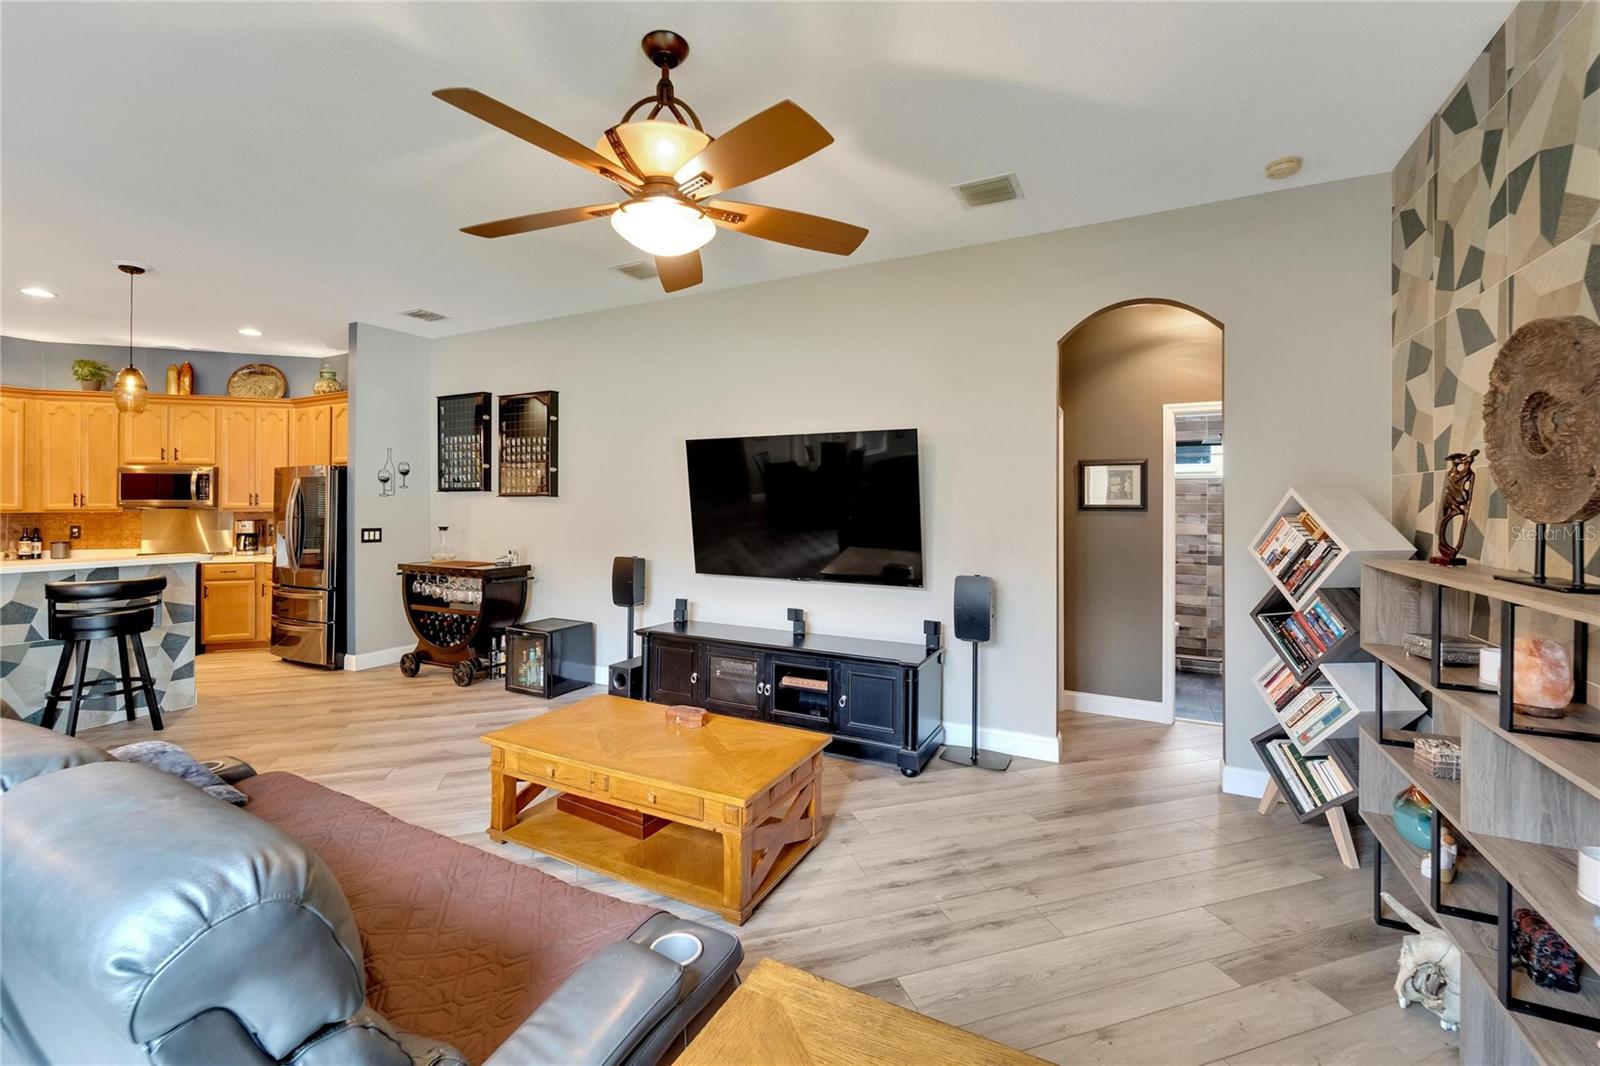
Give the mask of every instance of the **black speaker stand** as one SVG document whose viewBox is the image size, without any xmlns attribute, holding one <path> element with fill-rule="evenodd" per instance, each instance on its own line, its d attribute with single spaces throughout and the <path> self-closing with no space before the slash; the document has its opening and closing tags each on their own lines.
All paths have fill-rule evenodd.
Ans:
<svg viewBox="0 0 1600 1066">
<path fill-rule="evenodd" d="M 979 737 L 979 703 L 978 642 L 972 642 L 972 705 L 971 746 L 945 746 L 938 757 L 942 760 L 960 765 L 967 765 L 994 771 L 1005 771 L 1011 763 L 1013 757 L 1003 753 L 981 750 L 978 745 Z"/>
</svg>

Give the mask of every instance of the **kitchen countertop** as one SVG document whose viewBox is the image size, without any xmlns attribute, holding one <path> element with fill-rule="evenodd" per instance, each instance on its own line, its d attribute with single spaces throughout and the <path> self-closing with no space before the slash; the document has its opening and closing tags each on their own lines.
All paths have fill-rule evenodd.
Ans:
<svg viewBox="0 0 1600 1066">
<path fill-rule="evenodd" d="M 12 573 L 74 570 L 86 567 L 170 565 L 211 562 L 269 563 L 274 559 L 270 551 L 228 554 L 187 553 L 141 554 L 131 549 L 86 549 L 75 551 L 66 559 L 0 560 L 0 574 Z"/>
</svg>

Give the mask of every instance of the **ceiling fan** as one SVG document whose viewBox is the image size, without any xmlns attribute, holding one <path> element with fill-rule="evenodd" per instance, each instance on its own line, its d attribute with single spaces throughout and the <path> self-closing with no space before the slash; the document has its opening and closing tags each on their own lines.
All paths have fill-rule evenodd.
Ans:
<svg viewBox="0 0 1600 1066">
<path fill-rule="evenodd" d="M 642 49 L 661 75 L 655 95 L 636 102 L 591 149 L 499 101 L 469 88 L 440 89 L 433 96 L 618 185 L 627 197 L 618 202 L 521 215 L 462 228 L 468 235 L 495 238 L 605 217 L 625 240 L 654 258 L 663 288 L 669 293 L 701 283 L 703 276 L 700 249 L 722 228 L 791 246 L 849 256 L 868 234 L 863 228 L 805 213 L 711 198 L 790 166 L 832 143 L 832 136 L 800 107 L 785 99 L 714 139 L 705 133 L 694 110 L 675 94 L 670 73 L 688 56 L 688 41 L 672 31 L 657 30 L 643 37 Z M 643 120 L 633 118 L 645 105 L 653 105 Z"/>
</svg>

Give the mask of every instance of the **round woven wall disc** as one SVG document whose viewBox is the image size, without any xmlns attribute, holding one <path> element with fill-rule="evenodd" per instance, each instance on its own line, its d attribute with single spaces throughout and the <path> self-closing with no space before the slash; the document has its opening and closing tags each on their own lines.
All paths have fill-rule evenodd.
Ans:
<svg viewBox="0 0 1600 1066">
<path fill-rule="evenodd" d="M 1584 521 L 1600 513 L 1600 324 L 1575 316 L 1534 320 L 1517 330 L 1502 348 L 1492 366 L 1483 410 L 1486 456 L 1493 477 L 1510 507 L 1531 521 L 1555 524 Z"/>
</svg>

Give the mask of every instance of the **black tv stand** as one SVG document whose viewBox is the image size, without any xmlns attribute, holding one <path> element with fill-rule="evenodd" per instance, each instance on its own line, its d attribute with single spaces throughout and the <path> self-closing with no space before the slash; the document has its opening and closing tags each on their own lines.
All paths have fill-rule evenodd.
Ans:
<svg viewBox="0 0 1600 1066">
<path fill-rule="evenodd" d="M 831 733 L 830 752 L 892 763 L 908 777 L 917 775 L 943 743 L 942 688 L 943 647 L 806 633 L 797 637 L 789 631 L 689 622 L 643 628 L 645 698 L 657 703 L 699 706 L 710 711 Z"/>
</svg>

